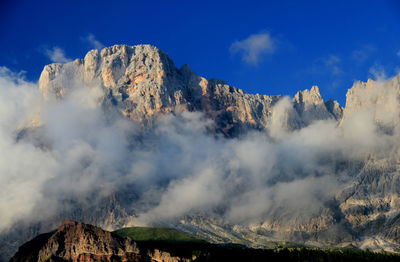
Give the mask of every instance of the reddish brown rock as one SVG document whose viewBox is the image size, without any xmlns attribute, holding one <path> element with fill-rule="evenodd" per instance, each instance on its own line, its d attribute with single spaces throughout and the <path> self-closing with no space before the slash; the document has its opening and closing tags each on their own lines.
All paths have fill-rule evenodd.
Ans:
<svg viewBox="0 0 400 262">
<path fill-rule="evenodd" d="M 69 220 L 65 220 L 57 230 L 52 232 L 40 235 L 21 246 L 18 251 L 10 261 L 14 262 L 39 261 L 72 261 L 76 262 L 113 261 L 170 261 L 168 262 L 182 261 L 180 258 L 171 256 L 169 253 L 157 250 L 150 252 L 146 250 L 139 250 L 136 243 L 131 238 L 122 238 L 112 233 L 95 226 Z"/>
</svg>

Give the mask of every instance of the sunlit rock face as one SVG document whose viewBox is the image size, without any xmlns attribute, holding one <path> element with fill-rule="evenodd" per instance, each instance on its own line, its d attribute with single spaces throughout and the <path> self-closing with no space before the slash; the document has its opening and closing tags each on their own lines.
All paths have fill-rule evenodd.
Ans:
<svg viewBox="0 0 400 262">
<path fill-rule="evenodd" d="M 370 79 L 366 82 L 357 81 L 348 91 L 346 97 L 346 106 L 343 112 L 343 117 L 340 123 L 342 127 L 362 130 L 364 133 L 373 132 L 378 135 L 369 140 L 380 139 L 379 141 L 367 141 L 379 145 L 379 149 L 368 155 L 364 161 L 361 169 L 351 174 L 355 176 L 355 180 L 338 194 L 339 207 L 346 220 L 358 234 L 367 236 L 364 245 L 368 246 L 375 241 L 375 243 L 388 241 L 385 245 L 391 245 L 400 241 L 399 218 L 400 214 L 399 203 L 400 192 L 398 187 L 400 180 L 400 155 L 398 139 L 399 134 L 400 98 L 400 74 L 391 79 L 384 81 L 375 81 Z"/>
<path fill-rule="evenodd" d="M 46 98 L 62 99 L 68 92 L 68 88 L 83 84 L 88 86 L 100 84 L 106 92 L 103 103 L 110 105 L 115 105 L 122 114 L 145 125 L 150 124 L 157 115 L 177 111 L 200 111 L 204 113 L 216 123 L 215 129 L 229 136 L 236 135 L 250 129 L 266 130 L 271 122 L 272 107 L 280 100 L 281 96 L 256 95 L 248 94 L 242 90 L 228 85 L 224 81 L 215 79 L 208 80 L 195 74 L 186 64 L 178 70 L 167 54 L 153 46 L 147 45 L 130 46 L 118 45 L 99 50 L 91 50 L 83 60 L 79 60 L 66 64 L 52 64 L 45 67 L 40 78 L 40 88 Z M 314 87 L 310 90 L 300 91 L 292 102 L 298 114 L 296 118 L 297 125 L 289 124 L 292 129 L 309 124 L 314 120 L 331 118 L 340 119 L 340 108 L 338 104 L 329 111 L 321 97 L 318 87 Z"/>
<path fill-rule="evenodd" d="M 375 81 L 370 79 L 366 82 L 359 81 L 355 83 L 351 89 L 349 89 L 346 95 L 346 107 L 344 111 L 345 115 L 346 116 L 361 110 L 376 109 L 376 119 L 379 120 L 386 113 L 387 116 L 393 117 L 394 112 L 399 109 L 400 81 L 400 75 L 399 75 L 387 81 Z"/>
<path fill-rule="evenodd" d="M 382 132 L 398 132 L 397 128 L 399 124 L 399 119 L 400 105 L 399 101 L 400 97 L 400 75 L 399 75 L 387 81 L 375 81 L 370 79 L 366 82 L 357 81 L 350 90 L 349 89 L 346 95 L 346 107 L 344 111 L 344 116 L 343 121 L 345 121 L 362 114 L 368 114 L 376 123 Z"/>
<path fill-rule="evenodd" d="M 227 214 L 228 205 L 224 202 L 209 210 L 188 214 L 163 224 L 214 242 L 234 242 L 256 247 L 267 247 L 269 241 L 289 241 L 318 246 L 343 246 L 351 244 L 365 248 L 394 250 L 400 243 L 400 193 L 398 185 L 400 181 L 399 122 L 399 105 L 400 75 L 388 81 L 356 82 L 347 94 L 346 107 L 342 108 L 336 100 L 324 101 L 317 86 L 298 92 L 292 100 L 287 97 L 249 94 L 220 80 L 202 78 L 185 65 L 178 69 L 166 53 L 150 45 L 127 46 L 117 45 L 100 50 L 92 50 L 83 59 L 64 64 L 53 64 L 45 66 L 39 81 L 40 89 L 46 100 L 55 103 L 66 100 L 73 90 L 90 90 L 98 100 L 94 106 L 102 107 L 102 113 L 120 117 L 140 126 L 143 135 L 151 131 L 160 116 L 179 115 L 183 112 L 200 112 L 204 117 L 196 120 L 211 122 L 207 127 L 207 136 L 219 138 L 213 142 L 239 143 L 243 137 L 256 131 L 272 145 L 272 151 L 278 143 L 282 150 L 277 153 L 268 151 L 264 156 L 266 160 L 270 154 L 279 160 L 271 167 L 265 165 L 257 178 L 260 183 L 251 184 L 252 157 L 257 158 L 257 145 L 247 146 L 243 155 L 250 155 L 246 167 L 238 166 L 237 162 L 213 155 L 219 165 L 226 160 L 230 167 L 219 175 L 229 177 L 234 186 L 227 196 L 231 200 L 244 191 L 245 196 L 237 199 L 245 203 L 249 199 L 259 204 L 260 209 L 264 208 L 264 202 L 274 201 L 274 197 L 282 199 L 261 212 L 254 209 L 247 213 L 244 206 L 241 216 L 251 216 L 253 212 L 257 214 L 257 219 L 233 221 L 236 214 Z M 102 193 L 102 199 L 92 206 L 90 201 L 76 208 L 73 201 L 55 216 L 33 225 L 22 224 L 16 232 L 0 236 L 0 253 L 15 251 L 18 245 L 33 237 L 38 233 L 50 231 L 65 217 L 98 225 L 109 230 L 127 225 L 134 225 L 137 217 L 137 193 L 132 189 L 135 185 L 128 184 L 110 194 Z M 263 190 L 254 195 L 246 195 L 246 191 L 263 183 L 273 192 L 278 190 L 273 186 L 286 186 L 299 179 L 278 196 L 274 193 L 264 194 Z M 298 205 L 304 194 L 296 195 L 302 185 L 307 189 L 319 191 L 314 197 Z M 178 174 L 177 180 L 164 182 L 174 185 L 186 184 L 185 174 Z M 31 129 L 38 133 L 45 131 L 45 124 L 41 127 L 39 115 Z M 138 162 L 139 167 L 150 171 L 159 163 L 152 159 L 151 164 Z M 153 184 L 165 175 L 163 170 L 151 178 Z M 166 186 L 157 188 L 157 194 L 167 193 Z M 333 187 L 335 191 L 329 194 L 330 198 L 320 198 Z M 312 159 L 306 157 L 311 149 L 315 151 Z M 276 175 L 267 179 L 267 172 Z M 317 180 L 321 177 L 334 178 L 325 180 Z M 307 188 L 307 183 L 313 183 L 313 187 Z M 200 159 L 194 158 L 192 166 Z M 143 157 L 137 153 L 136 158 Z"/>
</svg>

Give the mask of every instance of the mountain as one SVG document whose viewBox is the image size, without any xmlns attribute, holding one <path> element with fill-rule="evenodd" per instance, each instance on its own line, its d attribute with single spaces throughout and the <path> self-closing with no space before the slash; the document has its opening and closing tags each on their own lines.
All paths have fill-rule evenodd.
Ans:
<svg viewBox="0 0 400 262">
<path fill-rule="evenodd" d="M 135 242 L 129 238 L 123 238 L 110 232 L 105 231 L 98 227 L 69 220 L 65 220 L 57 230 L 49 233 L 39 235 L 30 241 L 21 246 L 17 252 L 10 261 L 15 262 L 38 261 L 122 261 L 184 261 L 177 257 L 173 257 L 168 253 L 156 249 L 151 252 L 147 250 L 140 250 Z"/>
<path fill-rule="evenodd" d="M 51 160 L 57 159 L 61 170 L 37 190 L 45 197 L 32 208 L 32 219 L 21 218 L 11 225 L 9 230 L 0 234 L 0 250 L 3 261 L 10 257 L 20 244 L 40 233 L 50 231 L 65 218 L 91 223 L 109 230 L 144 224 L 171 227 L 213 243 L 237 243 L 252 247 L 269 247 L 272 242 L 285 241 L 319 247 L 340 247 L 349 245 L 376 250 L 398 251 L 400 247 L 400 144 L 399 114 L 400 75 L 386 81 L 356 82 L 347 94 L 345 109 L 333 100 L 324 101 L 317 86 L 299 92 L 291 99 L 287 97 L 249 94 L 218 79 L 208 80 L 196 74 L 186 65 L 178 69 L 166 53 L 150 45 L 127 46 L 116 45 L 100 50 L 92 50 L 85 57 L 66 64 L 57 63 L 45 66 L 39 80 L 39 87 L 46 104 L 32 122 L 18 129 L 15 142 L 31 144 Z M 72 106 L 77 101 L 91 110 L 81 111 Z M 66 144 L 75 146 L 65 154 Z M 80 120 L 69 127 L 68 121 Z M 94 104 L 87 96 L 96 98 Z M 48 206 L 48 199 L 55 199 Z"/>
<path fill-rule="evenodd" d="M 228 85 L 224 81 L 216 79 L 208 80 L 195 74 L 186 64 L 178 70 L 166 53 L 150 45 L 140 45 L 136 46 L 116 45 L 99 51 L 94 49 L 88 53 L 82 61 L 78 59 L 71 63 L 65 64 L 52 64 L 45 67 L 40 77 L 40 89 L 45 97 L 53 97 L 60 99 L 72 88 L 80 83 L 84 83 L 89 86 L 100 83 L 105 89 L 106 94 L 103 103 L 115 105 L 119 112 L 133 120 L 143 122 L 148 125 L 157 115 L 177 111 L 200 111 L 216 122 L 216 130 L 228 136 L 235 136 L 250 129 L 266 130 L 271 121 L 272 107 L 280 100 L 281 96 L 254 95 L 248 94 L 242 90 Z M 296 128 L 306 125 L 314 120 L 330 118 L 340 119 L 341 115 L 341 108 L 327 107 L 319 93 L 319 89 L 315 86 L 310 90 L 300 91 L 293 100 L 297 113 L 290 124 L 291 128 Z"/>
<path fill-rule="evenodd" d="M 332 250 L 324 250 L 300 248 L 293 248 L 289 250 L 281 245 L 278 249 L 254 249 L 232 244 L 218 245 L 212 244 L 189 237 L 177 231 L 165 228 L 135 228 L 121 229 L 116 232 L 107 232 L 96 226 L 68 220 L 63 222 L 57 230 L 37 236 L 20 247 L 17 253 L 11 258 L 10 262 L 27 261 L 126 261 L 163 261 L 167 262 L 190 261 L 258 261 L 262 260 L 273 261 L 307 261 L 311 260 L 328 261 L 400 261 L 400 256 L 392 254 L 364 252 L 351 248 Z M 142 239 L 136 243 L 136 237 Z"/>
</svg>

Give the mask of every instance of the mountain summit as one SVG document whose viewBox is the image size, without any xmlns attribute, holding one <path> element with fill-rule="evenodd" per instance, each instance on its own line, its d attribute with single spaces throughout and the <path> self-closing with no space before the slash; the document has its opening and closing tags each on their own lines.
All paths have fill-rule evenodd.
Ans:
<svg viewBox="0 0 400 262">
<path fill-rule="evenodd" d="M 397 251 L 400 247 L 400 117 L 400 75 L 385 81 L 357 82 L 348 90 L 345 109 L 336 101 L 323 99 L 317 86 L 299 92 L 292 98 L 247 93 L 218 79 L 206 79 L 193 72 L 187 64 L 177 69 L 166 53 L 150 45 L 116 45 L 100 50 L 91 50 L 83 59 L 63 64 L 57 63 L 45 66 L 39 81 L 43 105 L 34 122 L 15 131 L 13 143 L 18 147 L 18 157 L 26 151 L 42 157 L 29 162 L 41 164 L 25 180 L 34 179 L 27 187 L 34 190 L 17 191 L 27 199 L 34 196 L 24 219 L 18 214 L 10 217 L 11 229 L 0 234 L 0 253 L 5 254 L 2 259 L 8 259 L 20 244 L 40 233 L 48 232 L 66 218 L 97 225 L 108 230 L 137 225 L 159 225 L 174 228 L 214 243 L 238 243 L 253 247 L 267 247 L 273 243 L 285 241 L 320 247 L 341 247 L 349 245 L 376 250 Z M 82 228 L 65 222 L 63 228 Z M 119 242 L 126 247 L 135 247 Z"/>
<path fill-rule="evenodd" d="M 228 85 L 222 80 L 212 79 L 208 80 L 195 74 L 187 64 L 178 69 L 167 54 L 153 46 L 147 45 L 130 46 L 122 45 L 116 45 L 99 51 L 94 49 L 88 53 L 82 61 L 78 59 L 68 64 L 52 64 L 45 67 L 40 78 L 40 88 L 45 97 L 51 97 L 60 99 L 68 93 L 68 89 L 82 83 L 86 85 L 101 84 L 106 94 L 104 103 L 114 103 L 122 114 L 136 121 L 150 123 L 159 113 L 163 114 L 176 111 L 200 111 L 216 122 L 218 132 L 221 131 L 228 136 L 236 135 L 250 128 L 260 130 L 266 130 L 271 122 L 272 108 L 281 98 L 281 96 L 256 95 L 248 94 L 242 90 Z M 329 111 L 319 93 L 319 89 L 315 86 L 310 90 L 300 91 L 293 100 L 297 113 L 295 117 L 296 126 L 291 127 L 307 125 L 314 120 L 331 118 L 338 119 L 342 116 L 335 110 Z"/>
</svg>

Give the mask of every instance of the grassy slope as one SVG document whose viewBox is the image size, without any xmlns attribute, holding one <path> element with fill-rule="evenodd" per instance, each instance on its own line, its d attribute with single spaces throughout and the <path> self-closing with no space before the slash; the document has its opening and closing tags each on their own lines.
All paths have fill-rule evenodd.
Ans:
<svg viewBox="0 0 400 262">
<path fill-rule="evenodd" d="M 286 243 L 274 242 L 270 245 L 275 248 L 267 249 L 254 249 L 235 244 L 218 245 L 209 243 L 205 241 L 180 232 L 176 230 L 167 228 L 134 227 L 130 228 L 125 228 L 112 232 L 122 237 L 129 237 L 138 242 L 138 244 L 147 250 L 160 249 L 169 252 L 174 256 L 184 257 L 191 261 L 283 261 L 400 261 L 400 256 L 394 254 L 382 253 L 378 254 L 367 251 L 363 251 L 350 248 L 327 250 L 321 250 L 296 246 Z"/>
<path fill-rule="evenodd" d="M 198 243 L 206 243 L 205 241 L 180 232 L 176 230 L 168 228 L 150 227 L 131 227 L 129 228 L 125 228 L 114 231 L 113 233 L 122 237 L 129 237 L 134 240 L 139 242 L 148 241 L 153 241 L 160 242 L 165 241 L 165 242 Z"/>
<path fill-rule="evenodd" d="M 198 256 L 208 250 L 210 245 L 213 245 L 205 241 L 180 232 L 174 229 L 158 227 L 131 227 L 117 230 L 112 233 L 122 237 L 128 237 L 136 241 L 143 250 L 151 250 L 158 249 L 169 252 L 173 256 L 177 256 L 182 258 L 186 258 L 191 260 L 194 256 Z"/>
</svg>

